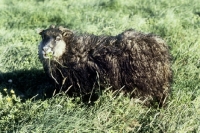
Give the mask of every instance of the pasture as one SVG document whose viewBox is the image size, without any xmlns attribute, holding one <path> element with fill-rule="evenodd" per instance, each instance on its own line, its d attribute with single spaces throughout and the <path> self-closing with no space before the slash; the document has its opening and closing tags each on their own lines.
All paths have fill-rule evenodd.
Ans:
<svg viewBox="0 0 200 133">
<path fill-rule="evenodd" d="M 54 1 L 40 0 L 1 0 L 0 3 L 0 100 L 0 132 L 39 133 L 44 132 L 104 132 L 108 133 L 119 132 L 150 132 L 159 133 L 164 132 L 169 133 L 178 132 L 176 133 L 191 132 L 195 133 L 200 132 L 200 4 L 199 0 L 187 1 L 189 0 L 181 0 L 177 1 L 171 0 L 103 0 L 84 0 L 80 1 L 70 0 L 58 0 Z M 172 62 L 173 78 L 172 89 L 167 106 L 163 108 L 147 107 L 137 103 L 137 99 L 131 99 L 120 93 L 117 97 L 107 89 L 101 93 L 99 98 L 94 104 L 89 106 L 81 102 L 80 97 L 73 98 L 60 94 L 50 98 L 48 92 L 55 88 L 49 81 L 38 58 L 38 45 L 41 39 L 37 31 L 39 29 L 46 29 L 50 24 L 61 25 L 79 33 L 88 33 L 98 35 L 116 35 L 127 29 L 133 28 L 138 31 L 155 34 L 163 38 L 170 48 L 170 52 L 173 58 Z"/>
</svg>

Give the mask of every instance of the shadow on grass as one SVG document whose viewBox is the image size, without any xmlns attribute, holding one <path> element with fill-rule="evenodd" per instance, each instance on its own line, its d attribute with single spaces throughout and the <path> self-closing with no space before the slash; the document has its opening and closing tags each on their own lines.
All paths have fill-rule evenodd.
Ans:
<svg viewBox="0 0 200 133">
<path fill-rule="evenodd" d="M 11 96 L 12 94 L 11 90 L 13 90 L 15 95 L 18 97 L 19 97 L 24 101 L 28 99 L 41 100 L 45 100 L 45 99 L 53 97 L 55 92 L 55 85 L 53 81 L 47 76 L 43 70 L 32 69 L 30 70 L 22 70 L 14 71 L 6 73 L 2 73 L 0 70 L 0 92 L 4 95 L 6 96 L 7 95 Z M 95 93 L 94 95 L 90 96 L 91 95 L 86 95 L 81 97 L 82 101 L 83 102 L 88 104 L 89 99 L 90 100 L 91 104 L 98 99 L 99 92 L 98 94 Z M 68 96 L 73 97 L 73 95 L 68 94 Z M 6 88 L 6 92 L 5 90 Z"/>
<path fill-rule="evenodd" d="M 32 69 L 30 70 L 21 70 L 5 73 L 0 72 L 0 93 L 1 91 L 3 95 L 11 95 L 11 90 L 13 90 L 16 96 L 18 96 L 23 100 L 29 99 L 32 98 L 37 99 L 41 99 L 43 100 L 52 96 L 55 87 L 54 86 L 54 85 L 48 77 L 44 72 L 43 70 Z"/>
</svg>

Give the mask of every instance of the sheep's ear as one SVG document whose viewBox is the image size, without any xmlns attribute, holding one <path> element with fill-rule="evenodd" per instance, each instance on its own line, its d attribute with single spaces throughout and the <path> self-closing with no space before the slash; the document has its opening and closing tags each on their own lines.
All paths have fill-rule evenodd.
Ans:
<svg viewBox="0 0 200 133">
<path fill-rule="evenodd" d="M 49 28 L 55 28 L 55 25 L 50 25 Z"/>
<path fill-rule="evenodd" d="M 62 31 L 62 36 L 65 37 L 69 38 L 70 37 L 73 35 L 73 32 L 70 30 L 61 26 L 60 25 L 59 30 Z"/>
<path fill-rule="evenodd" d="M 36 32 L 41 35 L 42 35 L 44 30 L 42 29 L 36 29 Z"/>
<path fill-rule="evenodd" d="M 62 36 L 66 38 L 70 38 L 73 34 L 74 33 L 70 30 L 61 26 L 59 26 L 58 29 L 62 32 Z"/>
<path fill-rule="evenodd" d="M 66 31 L 62 31 L 62 35 L 63 37 L 67 37 L 67 38 L 72 36 L 73 34 L 73 32 L 69 30 L 64 30 Z"/>
</svg>

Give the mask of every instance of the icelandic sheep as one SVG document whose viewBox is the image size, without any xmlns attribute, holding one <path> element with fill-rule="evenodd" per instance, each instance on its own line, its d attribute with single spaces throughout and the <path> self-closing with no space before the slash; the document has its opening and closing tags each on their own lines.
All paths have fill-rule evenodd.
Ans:
<svg viewBox="0 0 200 133">
<path fill-rule="evenodd" d="M 44 67 L 45 72 L 50 76 L 57 85 L 57 90 L 65 91 L 69 94 L 75 96 L 79 96 L 92 95 L 93 92 L 99 88 L 103 89 L 110 86 L 111 90 L 123 90 L 126 94 L 128 91 L 132 98 L 139 98 L 142 100 L 147 99 L 146 104 L 155 101 L 162 105 L 165 101 L 170 91 L 170 84 L 172 80 L 172 75 L 169 50 L 168 47 L 162 39 L 155 35 L 138 32 L 132 29 L 127 30 L 116 36 L 97 36 L 89 34 L 78 35 L 66 28 L 51 26 L 49 28 L 40 32 L 42 39 L 39 45 L 39 57 Z"/>
</svg>

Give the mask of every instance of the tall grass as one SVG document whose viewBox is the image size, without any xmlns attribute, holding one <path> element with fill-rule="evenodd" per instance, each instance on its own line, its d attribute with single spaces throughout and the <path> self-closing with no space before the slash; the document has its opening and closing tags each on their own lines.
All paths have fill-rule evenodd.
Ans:
<svg viewBox="0 0 200 133">
<path fill-rule="evenodd" d="M 190 1 L 186 0 L 173 1 L 175 0 L 133 0 L 129 0 L 125 1 L 121 0 L 81 0 L 83 1 L 67 0 L 48 1 L 46 0 L 2 0 L 0 3 L 0 83 L 0 132 L 100 132 L 181 132 L 200 132 L 200 36 L 200 2 L 197 0 Z M 42 28 L 47 28 L 50 24 L 62 25 L 78 32 L 95 34 L 116 35 L 126 29 L 133 28 L 139 31 L 147 32 L 151 32 L 162 37 L 170 47 L 170 51 L 173 57 L 172 66 L 174 78 L 172 86 L 172 90 L 168 105 L 164 108 L 159 109 L 155 108 L 148 108 L 137 103 L 135 99 L 131 99 L 121 94 L 115 98 L 110 91 L 104 91 L 94 105 L 88 106 L 80 102 L 79 98 L 74 99 L 64 95 L 47 98 L 48 92 L 54 88 L 49 82 L 38 59 L 37 49 L 40 38 L 37 33 L 37 29 Z"/>
</svg>

